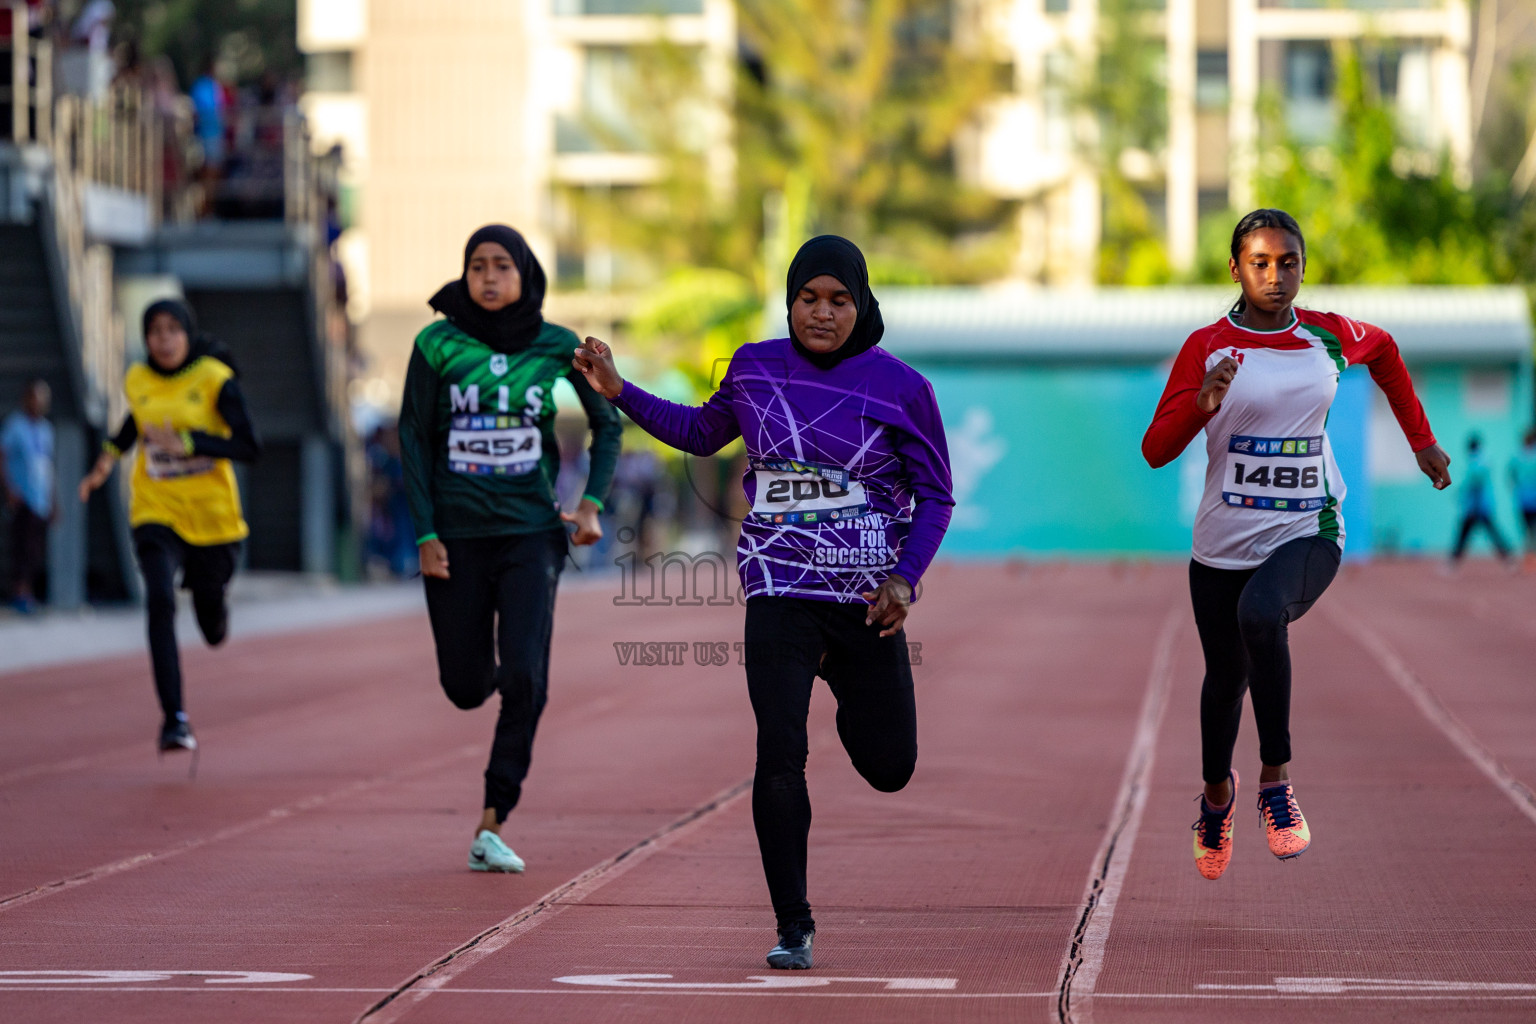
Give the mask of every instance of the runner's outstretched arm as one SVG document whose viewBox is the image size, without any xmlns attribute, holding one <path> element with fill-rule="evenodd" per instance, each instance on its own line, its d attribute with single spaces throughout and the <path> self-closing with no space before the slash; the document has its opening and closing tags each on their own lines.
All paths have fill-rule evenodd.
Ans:
<svg viewBox="0 0 1536 1024">
<path fill-rule="evenodd" d="M 598 339 L 589 337 L 573 352 L 573 366 L 584 375 L 595 391 L 607 398 L 644 430 L 667 445 L 697 456 L 713 455 L 741 434 L 733 409 L 733 381 L 729 369 L 719 388 L 703 406 L 697 407 L 670 402 L 650 394 L 631 382 L 624 381 L 617 372 L 610 347 Z"/>
<path fill-rule="evenodd" d="M 1143 456 L 1153 469 L 1160 468 L 1176 459 L 1212 418 L 1217 408 L 1206 411 L 1199 406 L 1198 400 L 1206 382 L 1207 374 L 1204 363 L 1204 341 L 1199 335 L 1192 335 L 1180 350 L 1171 368 L 1169 378 L 1152 421 L 1142 441 Z"/>
<path fill-rule="evenodd" d="M 436 447 L 433 413 L 436 406 L 439 377 L 419 347 L 414 347 L 408 367 L 399 422 L 399 432 L 403 473 L 410 513 L 416 532 L 418 546 L 428 541 L 436 540 L 435 511 L 431 485 Z"/>
</svg>

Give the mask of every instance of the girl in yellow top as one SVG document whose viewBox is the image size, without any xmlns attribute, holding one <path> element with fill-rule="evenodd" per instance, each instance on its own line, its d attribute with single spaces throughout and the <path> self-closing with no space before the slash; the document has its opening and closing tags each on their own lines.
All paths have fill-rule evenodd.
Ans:
<svg viewBox="0 0 1536 1024">
<path fill-rule="evenodd" d="M 130 517 L 137 559 L 145 582 L 149 645 L 157 692 L 164 715 L 158 746 L 161 751 L 197 748 L 182 702 L 181 674 L 174 627 L 176 572 L 182 570 L 181 587 L 190 590 L 200 630 L 211 647 L 223 642 L 229 621 L 224 591 L 233 575 L 241 541 L 248 535 L 231 461 L 253 462 L 261 451 L 229 354 L 198 334 L 191 309 L 179 300 L 164 300 L 152 304 L 143 315 L 148 361 L 130 367 L 124 379 L 130 414 L 116 436 L 107 443 L 79 490 L 82 502 L 106 481 L 118 459 L 138 442 L 131 478 Z"/>
</svg>

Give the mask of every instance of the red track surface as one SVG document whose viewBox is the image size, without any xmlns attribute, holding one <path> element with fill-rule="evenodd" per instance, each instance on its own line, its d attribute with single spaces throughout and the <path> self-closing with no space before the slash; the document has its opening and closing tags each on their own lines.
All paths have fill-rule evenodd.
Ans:
<svg viewBox="0 0 1536 1024">
<path fill-rule="evenodd" d="M 753 763 L 750 712 L 738 666 L 620 667 L 613 641 L 737 641 L 740 608 L 617 608 L 600 588 L 561 596 L 550 700 L 525 798 L 507 833 L 531 867 L 524 876 L 480 876 L 464 867 L 494 712 L 458 713 L 437 690 L 425 616 L 245 641 L 185 655 L 191 708 L 205 748 L 198 780 L 187 782 L 185 759 L 154 759 L 154 715 L 144 654 L 0 677 L 0 1020 L 8 1021 L 560 1021 L 752 1021 L 803 1015 L 839 1020 L 1251 1020 L 1536 1020 L 1536 580 L 1477 565 L 1449 579 L 1420 564 L 1351 567 L 1293 633 L 1295 778 L 1315 839 L 1305 857 L 1283 864 L 1268 855 L 1252 804 L 1257 742 L 1246 727 L 1237 752 L 1245 781 L 1232 869 L 1214 884 L 1192 870 L 1189 826 L 1198 785 L 1198 653 L 1180 566 L 949 567 L 935 571 L 909 631 L 921 643 L 919 772 L 904 793 L 886 797 L 862 785 L 838 747 L 824 690 L 813 707 L 811 896 L 820 925 L 815 972 L 770 973 L 761 959 L 773 936 L 743 787 Z M 281 972 L 295 979 L 166 972 Z"/>
</svg>

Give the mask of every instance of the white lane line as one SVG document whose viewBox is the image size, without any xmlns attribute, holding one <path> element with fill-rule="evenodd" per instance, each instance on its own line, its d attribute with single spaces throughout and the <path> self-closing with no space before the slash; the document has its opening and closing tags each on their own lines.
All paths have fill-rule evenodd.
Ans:
<svg viewBox="0 0 1536 1024">
<path fill-rule="evenodd" d="M 1058 990 L 1031 992 L 897 992 L 875 991 L 865 993 L 816 991 L 803 989 L 751 991 L 681 989 L 675 990 L 567 988 L 449 988 L 441 990 L 441 995 L 524 995 L 617 996 L 630 1000 L 655 996 L 681 996 L 693 999 L 721 997 L 859 999 L 1006 1000 L 1011 999 L 1053 999 L 1059 996 Z M 1095 999 L 1134 1000 L 1239 1000 L 1285 1002 L 1411 1002 L 1430 1001 L 1503 1002 L 1536 1000 L 1536 992 L 1514 993 L 1471 991 L 1451 991 L 1439 993 L 1344 992 L 1323 994 L 1258 992 L 1140 993 L 1095 992 Z M 350 987 L 218 986 L 39 986 L 5 986 L 0 995 L 7 993 L 137 993 L 170 992 L 220 995 L 232 992 L 307 994 L 377 994 L 395 990 L 377 987 Z"/>
<path fill-rule="evenodd" d="M 354 1024 L 392 1024 L 449 983 L 521 935 L 542 924 L 697 828 L 704 819 L 733 805 L 752 790 L 750 778 L 729 787 L 652 834 L 575 877 L 426 966 L 364 1011 Z"/>
<path fill-rule="evenodd" d="M 1329 618 L 1330 622 L 1367 651 L 1414 703 L 1425 717 L 1450 739 L 1454 746 L 1506 795 L 1524 816 L 1536 824 L 1536 795 L 1529 786 L 1514 776 L 1472 732 L 1420 679 L 1384 638 L 1357 619 Z"/>
<path fill-rule="evenodd" d="M 475 755 L 481 748 L 465 745 L 449 753 L 421 761 L 401 769 L 359 780 L 333 790 L 273 809 L 260 816 L 201 837 L 194 838 L 158 851 L 146 851 L 57 880 L 38 885 L 0 900 L 0 912 L 11 910 L 45 897 L 54 895 L 153 863 L 157 863 L 212 844 L 235 838 L 324 805 L 418 773 L 432 770 Z"/>
<path fill-rule="evenodd" d="M 1062 964 L 1057 991 L 1057 1019 L 1064 1024 L 1091 1024 L 1096 981 L 1101 971 L 1116 904 L 1125 879 L 1148 793 L 1157 737 L 1165 712 L 1171 684 L 1174 645 L 1184 613 L 1181 605 L 1175 604 L 1166 616 L 1157 637 L 1141 710 L 1109 828 L 1093 859 L 1078 921 Z"/>
</svg>

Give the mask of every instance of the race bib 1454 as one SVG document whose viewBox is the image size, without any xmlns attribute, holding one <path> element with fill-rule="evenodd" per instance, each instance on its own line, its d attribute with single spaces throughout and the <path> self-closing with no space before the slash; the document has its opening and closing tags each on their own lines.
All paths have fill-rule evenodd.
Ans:
<svg viewBox="0 0 1536 1024">
<path fill-rule="evenodd" d="M 521 425 L 515 417 L 481 416 L 454 416 L 447 440 L 449 467 L 454 472 L 474 474 L 520 475 L 535 469 L 542 456 L 542 439 L 538 427 Z"/>
</svg>

